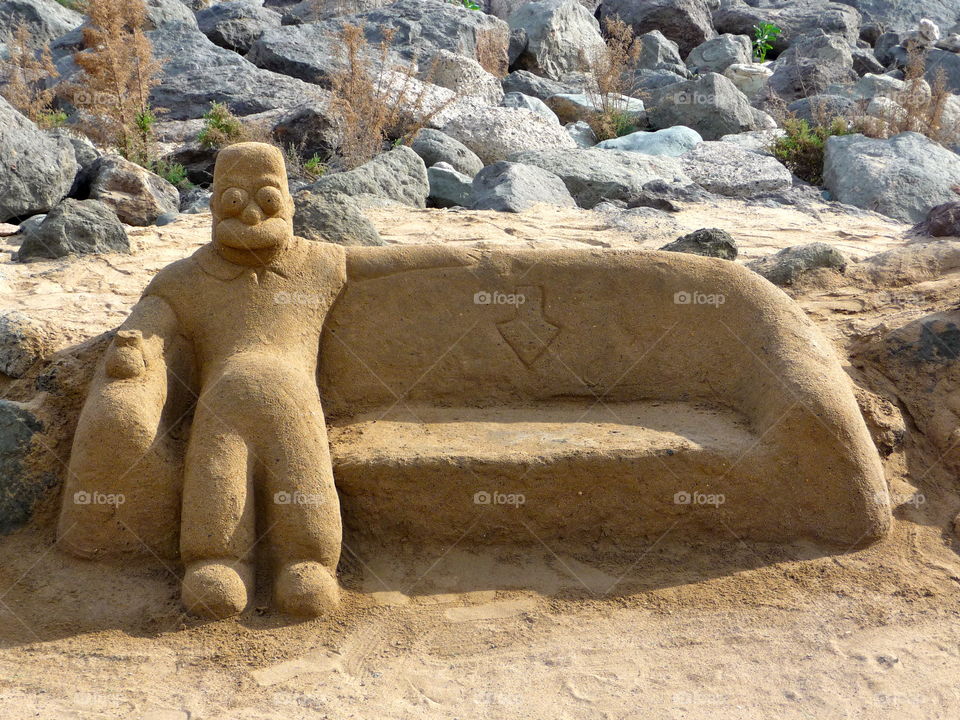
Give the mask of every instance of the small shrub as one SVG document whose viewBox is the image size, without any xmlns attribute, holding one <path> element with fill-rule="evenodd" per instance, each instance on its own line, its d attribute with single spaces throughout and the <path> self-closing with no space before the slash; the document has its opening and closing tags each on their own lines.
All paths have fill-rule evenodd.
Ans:
<svg viewBox="0 0 960 720">
<path fill-rule="evenodd" d="M 154 162 L 147 168 L 153 172 L 166 180 L 179 189 L 189 189 L 193 187 L 187 176 L 184 166 L 179 163 L 169 163 L 164 160 L 159 160 Z"/>
<path fill-rule="evenodd" d="M 28 28 L 22 22 L 8 38 L 8 59 L 0 62 L 0 92 L 13 107 L 42 127 L 52 127 L 63 124 L 66 119 L 65 114 L 51 109 L 55 93 L 53 89 L 45 87 L 46 80 L 59 77 L 47 47 L 37 54 L 30 45 L 30 36 Z"/>
<path fill-rule="evenodd" d="M 758 25 L 753 26 L 755 36 L 753 41 L 754 55 L 758 62 L 762 63 L 766 61 L 767 54 L 773 47 L 773 43 L 782 33 L 782 29 L 773 23 L 763 22 Z"/>
<path fill-rule="evenodd" d="M 475 11 L 479 11 L 481 9 L 480 5 L 473 0 L 445 0 L 451 4 L 461 6 L 467 9 Z"/>
<path fill-rule="evenodd" d="M 314 154 L 303 163 L 303 167 L 304 173 L 313 178 L 319 178 L 327 172 L 328 166 L 318 154 Z"/>
<path fill-rule="evenodd" d="M 642 49 L 640 43 L 635 37 L 632 27 L 615 15 L 606 19 L 604 27 L 606 32 L 606 47 L 593 61 L 593 78 L 596 86 L 588 90 L 587 95 L 598 111 L 586 120 L 600 141 L 635 131 L 631 116 L 627 111 L 627 99 L 633 90 L 633 74 Z"/>
<path fill-rule="evenodd" d="M 197 135 L 197 141 L 205 148 L 219 148 L 245 140 L 247 135 L 241 121 L 232 114 L 227 106 L 223 103 L 213 102 L 204 117 L 205 122 L 204 126 Z"/>
<path fill-rule="evenodd" d="M 830 136 L 849 134 L 848 124 L 841 118 L 836 118 L 827 124 L 819 124 L 812 126 L 805 120 L 790 117 L 784 123 L 785 136 L 777 139 L 771 148 L 773 155 L 790 170 L 800 178 L 815 185 L 821 185 L 823 181 L 823 166 L 826 141 Z"/>
</svg>

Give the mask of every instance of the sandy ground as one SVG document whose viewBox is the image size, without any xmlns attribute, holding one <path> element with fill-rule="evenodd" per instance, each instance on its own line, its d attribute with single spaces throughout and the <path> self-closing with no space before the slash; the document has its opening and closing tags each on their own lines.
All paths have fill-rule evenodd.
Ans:
<svg viewBox="0 0 960 720">
<path fill-rule="evenodd" d="M 0 718 L 412 718 L 809 719 L 960 718 L 960 549 L 951 524 L 960 507 L 958 485 L 920 435 L 912 433 L 884 462 L 897 507 L 890 537 L 865 551 L 828 551 L 810 546 L 773 547 L 741 541 L 732 531 L 701 547 L 681 547 L 667 534 L 629 558 L 598 553 L 575 557 L 532 536 L 525 547 L 489 549 L 469 529 L 449 548 L 365 547 L 347 536 L 341 570 L 347 600 L 337 617 L 297 623 L 267 611 L 264 596 L 240 619 L 208 623 L 185 617 L 178 607 L 178 568 L 153 560 L 126 567 L 77 561 L 54 549 L 52 521 L 58 499 L 51 497 L 28 527 L 0 540 Z M 642 212 L 616 216 L 541 207 L 522 215 L 459 211 L 374 210 L 370 215 L 387 241 L 656 248 L 685 232 L 705 226 L 726 228 L 738 238 L 746 260 L 798 243 L 826 240 L 858 260 L 911 242 L 907 227 L 878 216 L 848 216 L 824 206 L 805 212 L 724 202 L 691 207 L 674 216 Z M 60 345 L 70 346 L 118 325 L 153 272 L 206 241 L 208 217 L 195 215 L 163 228 L 132 230 L 134 254 L 16 265 L 0 263 L 0 309 L 15 308 L 60 328 Z M 955 305 L 960 278 L 956 273 L 879 284 L 855 269 L 790 291 L 842 352 L 875 329 Z"/>
</svg>

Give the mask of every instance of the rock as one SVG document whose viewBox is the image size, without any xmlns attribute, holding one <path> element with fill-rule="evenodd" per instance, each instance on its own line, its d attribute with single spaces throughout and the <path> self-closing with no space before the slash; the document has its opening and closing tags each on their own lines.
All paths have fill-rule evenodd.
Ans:
<svg viewBox="0 0 960 720">
<path fill-rule="evenodd" d="M 323 157 L 331 156 L 340 145 L 342 134 L 339 120 L 330 108 L 330 102 L 327 93 L 323 92 L 322 99 L 310 100 L 289 110 L 280 111 L 279 115 L 264 118 L 267 124 L 272 126 L 270 132 L 274 140 L 284 146 L 295 147 L 306 158 L 316 155 Z M 249 119 L 252 124 L 261 116 L 256 116 Z"/>
<path fill-rule="evenodd" d="M 14 109 L 4 98 L 0 95 L 0 223 L 47 211 L 65 197 L 72 187 L 78 169 L 72 145 L 64 139 L 48 135 L 38 128 L 34 123 Z"/>
<path fill-rule="evenodd" d="M 454 170 L 471 178 L 477 174 L 483 167 L 483 163 L 477 155 L 459 141 L 438 130 L 427 128 L 420 130 L 410 146 L 421 158 L 427 167 L 443 162 L 449 164 Z"/>
<path fill-rule="evenodd" d="M 13 378 L 23 377 L 32 366 L 44 358 L 52 350 L 52 336 L 44 325 L 18 311 L 0 311 L 0 374 Z"/>
<path fill-rule="evenodd" d="M 341 39 L 337 36 L 341 29 L 328 23 L 317 23 L 266 29 L 252 44 L 245 58 L 260 68 L 320 85 L 326 89 L 330 87 L 335 73 L 345 71 L 348 65 Z M 370 65 L 376 72 L 380 72 L 379 48 L 373 47 L 360 54 L 365 62 Z M 388 51 L 386 60 L 389 65 L 402 66 L 408 64 L 394 52 Z"/>
<path fill-rule="evenodd" d="M 934 237 L 946 237 L 951 236 L 960 237 L 960 201 L 952 201 L 933 207 L 925 220 L 918 229 Z"/>
<path fill-rule="evenodd" d="M 612 150 L 584 149 L 569 150 L 535 150 L 518 153 L 509 159 L 514 162 L 537 166 L 560 177 L 579 206 L 590 209 L 605 200 L 629 202 L 643 192 L 644 186 L 652 180 L 663 180 L 669 185 L 689 185 L 693 183 L 683 172 L 678 159 Z"/>
<path fill-rule="evenodd" d="M 727 231 L 715 228 L 703 228 L 687 234 L 668 244 L 661 247 L 662 251 L 681 252 L 704 256 L 721 258 L 727 260 L 735 260 L 738 254 L 738 249 L 736 241 Z"/>
<path fill-rule="evenodd" d="M 634 72 L 630 83 L 631 91 L 635 95 L 642 97 L 646 97 L 650 94 L 659 89 L 680 83 L 689 79 L 688 75 L 681 75 L 665 70 L 649 70 L 639 69 Z"/>
<path fill-rule="evenodd" d="M 67 8 L 54 0 L 4 0 L 0 5 L 0 28 L 12 32 L 21 24 L 25 25 L 28 31 L 29 39 L 35 49 L 39 49 L 47 45 L 52 41 L 78 27 L 83 23 L 84 16 L 78 12 Z"/>
<path fill-rule="evenodd" d="M 769 86 L 779 97 L 788 102 L 804 97 L 822 93 L 831 85 L 855 82 L 859 78 L 853 68 L 853 58 L 848 44 L 840 37 L 821 34 L 808 35 L 800 39 L 777 59 L 773 66 L 773 74 L 769 81 Z"/>
<path fill-rule="evenodd" d="M 960 183 L 960 157 L 918 133 L 905 132 L 886 140 L 869 138 L 859 134 L 832 137 L 827 141 L 824 163 L 824 185 L 837 201 L 885 214 L 904 222 L 917 223 L 923 220 L 934 206 L 955 200 L 956 196 L 951 188 Z"/>
<path fill-rule="evenodd" d="M 559 118 L 543 101 L 538 98 L 517 92 L 513 92 L 505 94 L 500 104 L 504 107 L 517 107 L 529 110 L 541 116 L 549 121 L 560 123 Z"/>
<path fill-rule="evenodd" d="M 415 207 L 425 207 L 429 189 L 426 167 L 422 159 L 409 147 L 401 145 L 352 170 L 323 176 L 307 189 L 316 192 L 338 192 L 353 197 L 360 195 L 372 195 Z"/>
<path fill-rule="evenodd" d="M 880 73 L 884 72 L 885 66 L 877 58 L 872 49 L 852 48 L 853 70 L 860 76 L 868 74 Z"/>
<path fill-rule="evenodd" d="M 864 23 L 874 24 L 889 30 L 903 32 L 915 27 L 924 18 L 928 18 L 941 27 L 948 28 L 960 18 L 960 2 L 956 0 L 923 0 L 923 2 L 892 2 L 888 0 L 843 0 L 844 4 L 850 5 L 857 9 L 862 15 Z"/>
<path fill-rule="evenodd" d="M 665 128 L 677 125 L 685 125 L 697 131 L 707 140 L 715 140 L 723 135 L 758 129 L 763 129 L 748 100 L 728 78 L 715 73 L 710 73 L 699 78 L 665 88 L 655 93 L 651 102 L 653 107 L 648 110 L 649 122 L 656 128 Z"/>
<path fill-rule="evenodd" d="M 202 188 L 195 187 L 181 194 L 180 207 L 180 212 L 184 214 L 195 214 L 210 212 L 210 199 L 212 194 L 209 190 Z"/>
<path fill-rule="evenodd" d="M 703 142 L 680 157 L 685 174 L 708 191 L 725 196 L 746 198 L 787 189 L 792 186 L 792 175 L 787 168 L 770 155 L 757 153 L 735 144 L 723 142 Z"/>
<path fill-rule="evenodd" d="M 198 27 L 212 42 L 221 47 L 245 54 L 268 28 L 279 28 L 281 24 L 281 15 L 272 9 L 266 8 L 254 0 L 229 0 L 208 6 L 196 13 Z"/>
<path fill-rule="evenodd" d="M 680 212 L 683 208 L 676 203 L 681 202 L 705 202 L 714 197 L 698 185 L 691 183 L 687 185 L 671 184 L 659 178 L 645 183 L 641 189 L 627 204 L 627 209 L 638 208 L 651 208 L 666 212 Z"/>
<path fill-rule="evenodd" d="M 44 429 L 42 423 L 25 405 L 0 398 L 0 534 L 7 534 L 25 524 L 31 516 L 35 505 L 56 482 L 56 478 L 47 474 L 37 477 L 30 475 L 28 457 L 31 450 L 33 436 Z"/>
<path fill-rule="evenodd" d="M 889 66 L 894 60 L 893 48 L 902 44 L 903 36 L 900 32 L 888 31 L 881 34 L 878 38 L 874 46 L 874 54 L 879 63 L 884 67 Z"/>
<path fill-rule="evenodd" d="M 98 160 L 91 169 L 91 182 L 90 197 L 103 203 L 115 213 L 122 223 L 135 226 L 147 226 L 153 224 L 158 217 L 166 212 L 177 212 L 179 207 L 179 193 L 173 185 L 157 175 L 117 155 L 105 155 Z"/>
<path fill-rule="evenodd" d="M 327 242 L 347 246 L 376 246 L 385 244 L 376 229 L 363 212 L 355 199 L 346 194 L 329 189 L 311 189 L 302 190 L 294 195 L 295 212 L 294 219 L 294 234 L 317 242 Z"/>
<path fill-rule="evenodd" d="M 922 18 L 915 29 L 908 33 L 904 45 L 911 44 L 919 49 L 928 50 L 934 47 L 940 39 L 940 31 L 937 25 L 933 21 L 928 18 Z"/>
<path fill-rule="evenodd" d="M 474 96 L 489 104 L 498 104 L 505 96 L 499 79 L 485 70 L 476 60 L 441 49 L 434 55 L 429 72 L 430 80 L 433 84 L 450 89 L 462 96 Z"/>
<path fill-rule="evenodd" d="M 603 19 L 617 16 L 630 25 L 638 36 L 653 30 L 659 30 L 668 38 L 678 43 L 682 54 L 686 55 L 695 47 L 716 35 L 712 21 L 708 3 L 703 0 L 646 0 L 640 3 L 633 0 L 605 0 L 600 8 Z"/>
<path fill-rule="evenodd" d="M 805 120 L 812 125 L 827 123 L 833 118 L 850 116 L 857 110 L 857 102 L 844 96 L 828 94 L 824 94 L 802 98 L 791 103 L 787 106 L 787 110 L 798 119 Z"/>
<path fill-rule="evenodd" d="M 684 126 L 675 126 L 652 132 L 636 132 L 616 138 L 603 141 L 598 144 L 597 148 L 621 150 L 654 155 L 677 157 L 690 150 L 704 140 L 696 131 Z"/>
<path fill-rule="evenodd" d="M 691 51 L 686 60 L 687 67 L 699 74 L 704 74 L 708 72 L 724 73 L 727 68 L 734 64 L 747 65 L 752 64 L 753 54 L 751 39 L 744 35 L 735 35 L 726 33 L 700 44 Z"/>
<path fill-rule="evenodd" d="M 555 149 L 574 148 L 575 144 L 563 128 L 528 110 L 517 108 L 490 107 L 458 115 L 443 127 L 443 131 L 461 142 L 477 154 L 485 165 L 508 159 L 513 153 L 533 149 Z"/>
<path fill-rule="evenodd" d="M 511 30 L 521 29 L 525 32 L 527 40 L 525 48 L 515 62 L 519 68 L 559 81 L 566 73 L 591 70 L 606 47 L 597 20 L 576 0 L 538 0 L 523 5 L 511 15 L 508 22 Z"/>
<path fill-rule="evenodd" d="M 68 194 L 71 197 L 85 197 L 89 194 L 90 170 L 96 161 L 102 154 L 87 137 L 66 128 L 57 128 L 46 131 L 48 135 L 55 139 L 69 143 L 73 149 L 78 168 L 74 181 Z"/>
<path fill-rule="evenodd" d="M 74 200 L 69 198 L 64 200 L 47 214 L 42 223 L 23 234 L 23 241 L 15 258 L 20 262 L 37 258 L 58 258 L 73 254 L 82 255 L 115 252 L 130 253 L 130 246 L 126 232 L 112 209 L 99 200 Z"/>
<path fill-rule="evenodd" d="M 723 71 L 723 75 L 729 79 L 747 98 L 752 99 L 758 97 L 766 87 L 774 71 L 769 66 L 758 64 L 732 64 Z"/>
<path fill-rule="evenodd" d="M 193 30 L 197 29 L 197 23 L 192 10 L 182 0 L 144 0 L 147 18 L 144 26 L 145 30 L 155 30 L 163 28 L 180 28 L 184 27 Z"/>
<path fill-rule="evenodd" d="M 926 53 L 926 68 L 924 77 L 932 86 L 938 82 L 938 77 L 942 72 L 944 79 L 945 89 L 954 94 L 960 94 L 960 54 L 938 49 L 932 49 Z"/>
<path fill-rule="evenodd" d="M 680 56 L 678 44 L 668 39 L 657 29 L 643 34 L 635 39 L 640 50 L 635 67 L 640 70 L 659 71 L 667 71 L 685 78 L 689 77 L 690 73 Z"/>
<path fill-rule="evenodd" d="M 543 100 L 558 94 L 579 92 L 579 88 L 538 76 L 525 70 L 515 70 L 502 79 L 502 86 L 505 93 L 517 92 Z"/>
<path fill-rule="evenodd" d="M 535 166 L 512 162 L 498 162 L 483 169 L 473 180 L 470 206 L 475 209 L 494 210 L 505 212 L 521 212 L 539 203 L 544 203 L 573 208 L 576 204 L 565 186 L 564 181 L 554 174 Z"/>
<path fill-rule="evenodd" d="M 960 33 L 952 33 L 937 44 L 937 48 L 955 53 L 960 53 Z"/>
<path fill-rule="evenodd" d="M 728 135 L 721 137 L 722 142 L 735 144 L 744 149 L 757 153 L 770 154 L 769 149 L 778 139 L 785 136 L 786 132 L 781 129 L 768 129 Z"/>
<path fill-rule="evenodd" d="M 795 43 L 797 39 L 812 32 L 819 31 L 841 38 L 850 45 L 854 45 L 858 39 L 861 20 L 860 14 L 848 5 L 820 0 L 766 0 L 759 6 L 734 2 L 727 4 L 713 12 L 713 21 L 718 32 L 745 35 L 753 38 L 755 26 L 768 21 L 781 28 L 782 34 L 772 42 L 774 53 L 781 53 Z"/>
<path fill-rule="evenodd" d="M 747 266 L 773 283 L 780 286 L 794 285 L 806 273 L 812 270 L 823 268 L 835 270 L 841 273 L 845 272 L 848 263 L 847 258 L 829 244 L 821 242 L 788 247 L 771 256 L 764 257 L 747 264 Z"/>
<path fill-rule="evenodd" d="M 429 199 L 434 207 L 469 207 L 472 190 L 472 178 L 456 170 L 449 164 L 445 162 L 440 162 L 428 167 L 427 171 L 430 187 Z"/>
<path fill-rule="evenodd" d="M 581 121 L 564 125 L 565 129 L 578 147 L 583 148 L 594 147 L 597 143 L 597 138 L 595 133 L 588 123 Z"/>
<path fill-rule="evenodd" d="M 604 100 L 600 96 L 589 93 L 555 95 L 547 99 L 546 104 L 556 115 L 562 123 L 567 123 L 590 119 L 602 113 L 604 105 L 610 109 L 614 109 L 631 123 L 635 127 L 646 125 L 646 111 L 642 100 L 622 95 L 611 95 Z"/>
</svg>

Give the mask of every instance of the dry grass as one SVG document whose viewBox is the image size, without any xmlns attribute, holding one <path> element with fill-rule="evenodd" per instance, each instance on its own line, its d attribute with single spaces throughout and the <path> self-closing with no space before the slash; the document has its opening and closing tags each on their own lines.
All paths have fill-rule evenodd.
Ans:
<svg viewBox="0 0 960 720">
<path fill-rule="evenodd" d="M 632 130 L 632 120 L 628 113 L 624 97 L 630 96 L 634 89 L 632 77 L 642 48 L 631 26 L 616 16 L 606 19 L 604 24 L 606 48 L 592 59 L 592 75 L 596 85 L 586 91 L 592 104 L 600 110 L 587 120 L 599 140 L 616 137 Z"/>
<path fill-rule="evenodd" d="M 61 113 L 55 112 L 52 106 L 56 91 L 51 87 L 46 87 L 47 81 L 58 77 L 58 73 L 52 61 L 48 47 L 37 53 L 31 47 L 29 30 L 22 22 L 9 36 L 7 42 L 9 56 L 7 60 L 0 62 L 0 92 L 13 107 L 42 127 L 50 127 L 61 123 L 66 117 Z"/>
</svg>

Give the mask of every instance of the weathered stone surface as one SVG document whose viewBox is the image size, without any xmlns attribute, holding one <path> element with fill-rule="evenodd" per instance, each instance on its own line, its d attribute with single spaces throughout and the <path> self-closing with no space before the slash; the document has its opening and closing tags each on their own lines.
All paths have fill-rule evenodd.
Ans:
<svg viewBox="0 0 960 720">
<path fill-rule="evenodd" d="M 0 374 L 13 378 L 20 378 L 37 362 L 41 360 L 52 348 L 52 338 L 45 326 L 19 311 L 2 311 L 0 315 Z"/>
<path fill-rule="evenodd" d="M 538 76 L 526 70 L 515 70 L 502 79 L 502 87 L 506 93 L 517 92 L 544 100 L 558 94 L 579 92 L 579 88 L 569 85 L 566 81 L 562 83 L 551 79 Z"/>
<path fill-rule="evenodd" d="M 801 38 L 777 59 L 773 66 L 773 73 L 769 81 L 769 87 L 787 102 L 824 92 L 830 85 L 856 82 L 858 75 L 853 69 L 853 60 L 849 45 L 841 37 L 822 34 L 807 35 Z"/>
<path fill-rule="evenodd" d="M 580 207 L 591 208 L 605 200 L 620 200 L 628 202 L 641 192 L 646 184 L 654 180 L 662 180 L 671 185 L 691 185 L 692 181 L 683 171 L 678 159 L 612 150 L 593 149 L 526 151 L 512 156 L 510 161 L 538 166 L 560 177 Z"/>
<path fill-rule="evenodd" d="M 858 75 L 862 76 L 869 73 L 884 73 L 885 65 L 878 60 L 873 50 L 868 48 L 851 48 L 853 64 L 853 69 Z"/>
<path fill-rule="evenodd" d="M 507 212 L 521 212 L 539 203 L 555 204 L 564 207 L 577 207 L 562 179 L 552 173 L 535 166 L 510 162 L 499 162 L 484 168 L 474 179 L 470 205 L 475 209 L 483 209 Z"/>
<path fill-rule="evenodd" d="M 648 107 L 648 117 L 652 126 L 661 129 L 678 125 L 685 125 L 697 131 L 707 140 L 716 140 L 723 135 L 751 130 L 764 129 L 745 95 L 727 78 L 714 72 L 697 79 L 667 87 L 655 93 Z"/>
<path fill-rule="evenodd" d="M 711 192 L 732 197 L 747 197 L 784 190 L 792 185 L 792 176 L 789 170 L 770 155 L 757 153 L 735 144 L 724 142 L 702 142 L 680 157 L 684 172 L 695 182 Z"/>
<path fill-rule="evenodd" d="M 115 212 L 104 203 L 94 199 L 76 200 L 67 198 L 49 212 L 40 224 L 26 233 L 17 254 L 17 260 L 22 262 L 34 258 L 58 258 L 73 254 L 79 255 L 130 251 L 129 239 Z"/>
<path fill-rule="evenodd" d="M 696 131 L 684 126 L 675 126 L 652 132 L 636 132 L 616 138 L 603 141 L 597 144 L 597 148 L 620 150 L 656 155 L 677 157 L 687 152 L 704 140 Z"/>
<path fill-rule="evenodd" d="M 507 159 L 514 153 L 526 150 L 575 148 L 575 143 L 560 125 L 550 122 L 534 112 L 519 108 L 490 107 L 458 115 L 442 128 L 444 132 L 458 140 L 476 153 L 485 165 Z"/>
<path fill-rule="evenodd" d="M 935 237 L 942 237 L 951 236 L 960 237 L 960 201 L 953 201 L 936 206 L 930 210 L 926 220 L 922 224 L 922 230 Z"/>
<path fill-rule="evenodd" d="M 163 213 L 179 211 L 179 192 L 172 184 L 155 174 L 117 155 L 106 155 L 97 160 L 91 170 L 91 182 L 90 197 L 103 203 L 114 212 L 121 221 L 129 225 L 140 226 L 151 225 Z"/>
<path fill-rule="evenodd" d="M 685 77 L 689 77 L 689 72 L 680 55 L 678 43 L 666 38 L 658 29 L 643 34 L 636 38 L 640 50 L 635 67 L 640 70 L 657 71 L 667 71 Z"/>
<path fill-rule="evenodd" d="M 547 104 L 538 98 L 517 92 L 512 92 L 506 94 L 500 103 L 503 107 L 517 107 L 526 109 L 532 111 L 550 121 L 560 124 L 560 121 L 556 114 L 547 105 Z"/>
<path fill-rule="evenodd" d="M 856 101 L 844 96 L 832 94 L 820 94 L 798 99 L 792 102 L 787 107 L 788 111 L 796 117 L 815 125 L 835 117 L 843 117 L 854 113 L 857 107 Z"/>
<path fill-rule="evenodd" d="M 847 258 L 828 243 L 817 242 L 804 245 L 791 246 L 780 251 L 773 255 L 764 257 L 747 264 L 747 266 L 776 285 L 785 286 L 792 285 L 802 278 L 807 272 L 818 269 L 829 269 L 844 273 L 848 263 Z"/>
<path fill-rule="evenodd" d="M 847 5 L 819 0 L 766 0 L 760 7 L 740 2 L 730 2 L 715 10 L 712 16 L 717 32 L 753 36 L 755 26 L 763 22 L 770 22 L 781 28 L 782 34 L 772 42 L 775 53 L 784 51 L 803 35 L 820 30 L 828 34 L 839 36 L 850 45 L 855 44 L 858 38 L 861 21 L 860 13 Z"/>
<path fill-rule="evenodd" d="M 450 89 L 462 96 L 474 96 L 491 105 L 499 103 L 505 96 L 499 79 L 485 70 L 476 60 L 442 49 L 433 56 L 429 72 L 430 80 L 433 84 Z"/>
<path fill-rule="evenodd" d="M 244 54 L 263 33 L 267 28 L 279 28 L 281 24 L 281 16 L 278 12 L 262 6 L 262 0 L 230 0 L 211 5 L 197 12 L 196 17 L 199 29 L 216 45 Z"/>
<path fill-rule="evenodd" d="M 416 207 L 425 207 L 429 186 L 426 170 L 423 160 L 409 147 L 401 145 L 388 152 L 378 156 L 361 166 L 349 171 L 325 175 L 307 188 L 315 192 L 324 191 L 339 192 L 349 196 L 373 195 Z"/>
<path fill-rule="evenodd" d="M 899 2 L 888 0 L 837 0 L 843 4 L 851 6 L 861 13 L 864 23 L 872 23 L 892 31 L 904 32 L 914 28 L 922 18 L 928 18 L 934 21 L 942 30 L 946 30 L 955 23 L 960 15 L 960 0 L 924 0 L 920 2 Z"/>
<path fill-rule="evenodd" d="M 47 211 L 65 197 L 72 187 L 78 168 L 73 148 L 67 140 L 46 134 L 27 118 L 14 109 L 4 98 L 0 96 L 0 223 Z"/>
<path fill-rule="evenodd" d="M 915 223 L 922 221 L 934 206 L 955 200 L 956 195 L 951 188 L 960 183 L 960 156 L 917 133 L 905 132 L 886 140 L 869 138 L 858 134 L 831 137 L 827 142 L 824 164 L 824 185 L 838 201 L 878 212 L 906 222 Z"/>
<path fill-rule="evenodd" d="M 583 148 L 594 147 L 597 143 L 597 137 L 594 131 L 588 123 L 584 121 L 578 121 L 574 123 L 569 123 L 564 126 L 566 130 L 578 147 Z"/>
<path fill-rule="evenodd" d="M 271 127 L 270 133 L 275 140 L 284 146 L 296 147 L 306 158 L 316 154 L 324 158 L 330 155 L 339 147 L 342 137 L 340 123 L 330 107 L 329 95 L 323 90 L 317 98 L 306 102 L 290 109 L 256 116 L 248 118 L 251 124 L 257 124 L 262 116 L 264 125 Z"/>
<path fill-rule="evenodd" d="M 35 505 L 56 482 L 53 476 L 34 477 L 29 473 L 27 459 L 34 435 L 43 429 L 42 422 L 22 404 L 0 398 L 0 535 L 7 534 L 25 524 L 31 516 Z"/>
<path fill-rule="evenodd" d="M 604 111 L 604 107 L 615 110 L 626 118 L 635 126 L 645 126 L 647 117 L 644 102 L 637 98 L 617 94 L 604 98 L 591 93 L 575 93 L 554 95 L 546 100 L 546 104 L 556 115 L 562 123 L 576 122 L 580 120 L 587 120 L 600 114 Z"/>
<path fill-rule="evenodd" d="M 618 16 L 633 27 L 634 32 L 638 35 L 657 29 L 668 38 L 678 43 L 682 55 L 688 54 L 694 47 L 715 36 L 715 33 L 708 4 L 705 0 L 650 0 L 643 2 L 635 2 L 631 0 L 605 0 L 601 7 L 602 18 Z"/>
<path fill-rule="evenodd" d="M 185 192 L 181 193 L 180 212 L 186 214 L 196 214 L 210 212 L 210 201 L 212 194 L 208 189 L 195 187 Z"/>
<path fill-rule="evenodd" d="M 523 5 L 511 15 L 508 22 L 511 29 L 521 29 L 525 32 L 527 40 L 525 48 L 516 61 L 520 68 L 557 80 L 570 72 L 589 71 L 606 47 L 597 20 L 576 0 L 538 0 Z"/>
<path fill-rule="evenodd" d="M 738 254 L 737 242 L 727 231 L 716 228 L 703 228 L 687 234 L 670 243 L 661 247 L 662 251 L 681 252 L 704 256 L 721 258 L 727 260 L 735 260 Z"/>
<path fill-rule="evenodd" d="M 296 211 L 294 217 L 294 234 L 318 242 L 327 242 L 348 246 L 361 245 L 366 246 L 385 245 L 378 232 L 354 199 L 340 192 L 330 191 L 313 191 L 308 189 L 298 192 L 294 197 Z"/>
<path fill-rule="evenodd" d="M 443 162 L 447 163 L 455 170 L 472 178 L 483 168 L 483 163 L 477 155 L 462 143 L 443 132 L 429 128 L 421 129 L 410 146 L 421 158 L 427 167 Z"/>
<path fill-rule="evenodd" d="M 23 24 L 28 30 L 30 42 L 38 49 L 81 25 L 84 18 L 80 13 L 70 9 L 53 0 L 4 0 L 0 5 L 0 27 L 5 31 L 14 31 L 18 25 Z"/>
<path fill-rule="evenodd" d="M 702 74 L 709 72 L 723 73 L 730 66 L 734 64 L 748 64 L 752 62 L 753 53 L 751 39 L 745 35 L 737 35 L 726 33 L 711 39 L 694 48 L 687 57 L 686 64 L 692 71 Z"/>
<path fill-rule="evenodd" d="M 452 207 L 456 206 L 469 207 L 472 190 L 472 178 L 456 170 L 449 164 L 445 162 L 440 162 L 430 166 L 427 170 L 430 187 L 429 204 L 438 207 Z"/>
<path fill-rule="evenodd" d="M 736 87 L 750 99 L 758 97 L 767 85 L 774 71 L 768 66 L 759 64 L 732 64 L 723 71 L 723 75 L 733 82 Z"/>
</svg>

